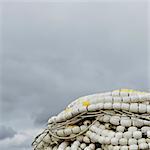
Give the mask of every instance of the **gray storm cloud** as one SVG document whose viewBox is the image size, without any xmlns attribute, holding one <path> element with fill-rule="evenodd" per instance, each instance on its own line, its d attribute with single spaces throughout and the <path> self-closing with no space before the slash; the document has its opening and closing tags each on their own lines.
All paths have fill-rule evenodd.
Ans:
<svg viewBox="0 0 150 150">
<path fill-rule="evenodd" d="M 10 138 L 14 137 L 14 136 L 17 132 L 13 129 L 11 127 L 1 126 L 0 127 L 0 140 L 7 139 L 5 138 Z"/>
<path fill-rule="evenodd" d="M 2 41 L 3 45 L 2 66 L 2 107 L 1 111 L 3 124 L 8 124 L 13 127 L 15 131 L 30 128 L 35 128 L 44 124 L 47 120 L 49 116 L 54 115 L 61 111 L 68 103 L 80 96 L 98 92 L 110 90 L 118 88 L 132 88 L 140 90 L 148 90 L 148 61 L 149 57 L 148 52 L 148 21 L 147 17 L 148 7 L 146 1 L 142 2 L 121 2 L 116 1 L 112 2 L 86 3 L 7 3 L 3 4 L 2 23 Z"/>
</svg>

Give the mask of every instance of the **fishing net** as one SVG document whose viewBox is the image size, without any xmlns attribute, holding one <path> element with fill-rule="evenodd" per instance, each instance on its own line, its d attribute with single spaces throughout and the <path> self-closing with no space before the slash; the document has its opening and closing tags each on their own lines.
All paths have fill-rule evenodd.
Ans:
<svg viewBox="0 0 150 150">
<path fill-rule="evenodd" d="M 47 128 L 40 134 L 35 138 L 32 144 L 34 150 L 97 150 L 150 150 L 150 93 L 136 91 L 132 90 L 124 89 L 112 91 L 111 92 L 101 93 L 85 96 L 78 99 L 74 101 L 69 105 L 67 106 L 65 110 L 60 113 L 56 116 L 51 117 L 48 121 Z"/>
</svg>

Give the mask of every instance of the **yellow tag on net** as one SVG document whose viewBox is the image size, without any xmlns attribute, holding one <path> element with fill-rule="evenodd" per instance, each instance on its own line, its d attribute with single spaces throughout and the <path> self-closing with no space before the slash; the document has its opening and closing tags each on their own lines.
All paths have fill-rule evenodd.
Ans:
<svg viewBox="0 0 150 150">
<path fill-rule="evenodd" d="M 83 106 L 87 106 L 86 107 L 90 105 L 90 102 L 88 101 L 84 101 L 82 102 Z"/>
</svg>

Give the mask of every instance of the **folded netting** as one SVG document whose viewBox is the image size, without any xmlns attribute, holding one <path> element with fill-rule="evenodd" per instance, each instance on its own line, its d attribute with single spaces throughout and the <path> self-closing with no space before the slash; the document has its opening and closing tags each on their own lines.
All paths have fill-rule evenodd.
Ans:
<svg viewBox="0 0 150 150">
<path fill-rule="evenodd" d="M 34 150 L 97 150 L 150 150 L 150 93 L 136 91 L 132 90 L 125 89 L 121 89 L 110 92 L 101 93 L 85 96 L 78 99 L 74 101 L 69 105 L 67 106 L 65 110 L 60 113 L 56 116 L 52 117 L 48 120 L 48 125 L 46 129 L 40 134 L 36 137 L 32 144 Z"/>
</svg>

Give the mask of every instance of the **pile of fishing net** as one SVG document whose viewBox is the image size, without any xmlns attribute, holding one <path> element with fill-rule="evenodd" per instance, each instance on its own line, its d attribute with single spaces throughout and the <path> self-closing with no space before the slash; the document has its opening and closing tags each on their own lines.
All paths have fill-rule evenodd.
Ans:
<svg viewBox="0 0 150 150">
<path fill-rule="evenodd" d="M 34 150 L 97 150 L 150 150 L 150 93 L 140 92 L 132 90 L 125 89 L 121 89 L 110 92 L 96 94 L 82 97 L 76 100 L 66 107 L 67 108 L 56 116 L 52 117 L 48 120 L 48 125 L 46 129 L 42 133 L 38 135 L 32 143 Z"/>
</svg>

